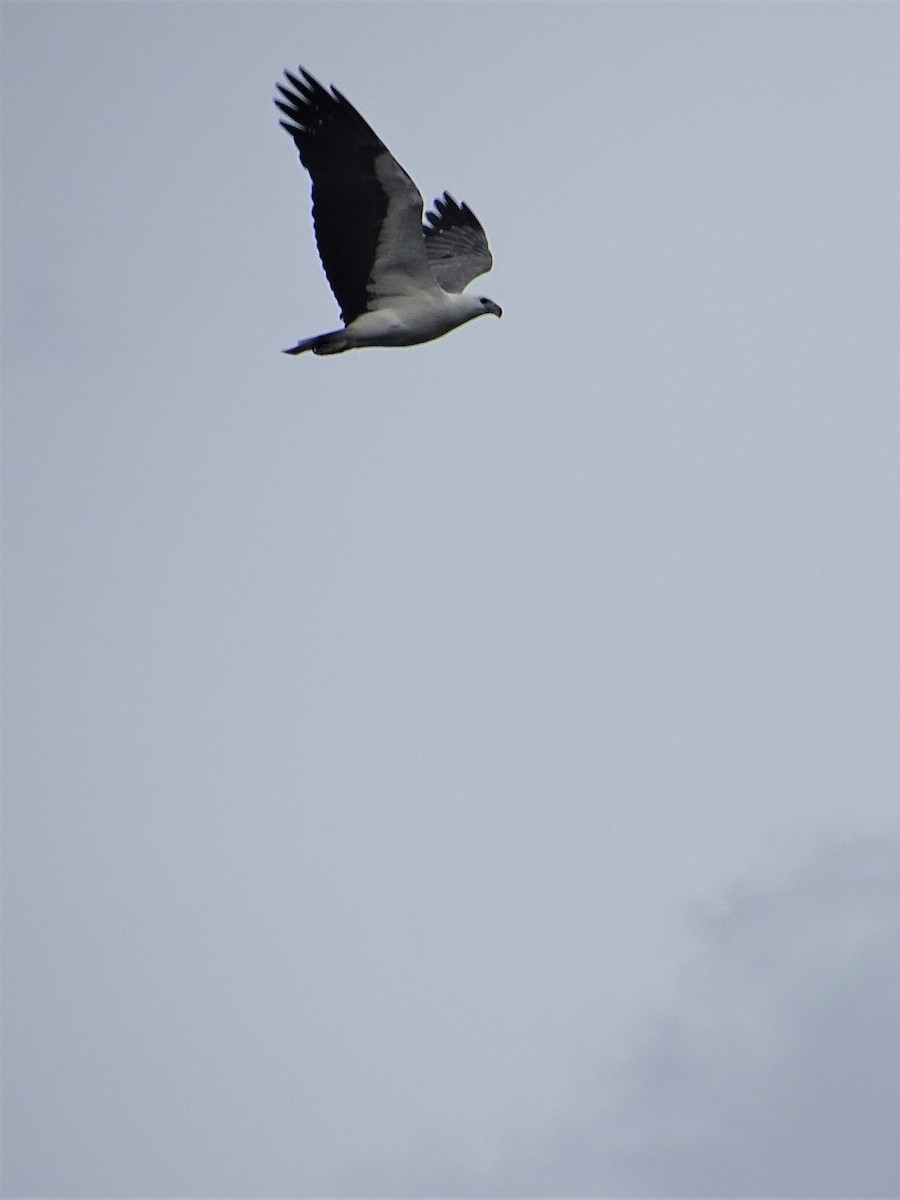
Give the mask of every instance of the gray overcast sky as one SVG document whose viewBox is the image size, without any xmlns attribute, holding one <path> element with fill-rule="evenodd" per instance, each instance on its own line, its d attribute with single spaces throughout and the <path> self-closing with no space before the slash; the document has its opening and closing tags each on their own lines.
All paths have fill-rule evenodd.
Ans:
<svg viewBox="0 0 900 1200">
<path fill-rule="evenodd" d="M 897 444 L 900 164 L 900 7 L 890 4 L 3 4 L 4 784 L 4 1186 L 7 1196 L 307 1196 L 312 1195 L 887 1196 L 900 1190 L 892 1130 L 900 1114 L 897 991 Z M 337 322 L 312 239 L 307 180 L 270 100 L 282 69 L 300 62 L 349 95 L 430 198 L 449 187 L 486 225 L 498 265 L 479 286 L 505 310 L 426 347 L 291 360 L 280 349 Z"/>
</svg>

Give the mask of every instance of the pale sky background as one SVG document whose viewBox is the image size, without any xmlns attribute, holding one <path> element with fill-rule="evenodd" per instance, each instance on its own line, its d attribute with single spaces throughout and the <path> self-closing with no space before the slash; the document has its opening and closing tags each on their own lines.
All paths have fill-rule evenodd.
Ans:
<svg viewBox="0 0 900 1200">
<path fill-rule="evenodd" d="M 898 328 L 900 324 L 900 7 L 895 4 L 3 4 L 4 783 L 4 1194 L 12 1197 L 416 1196 L 869 1197 L 899 1194 L 900 1052 L 897 1004 Z M 473 206 L 491 237 L 497 268 L 476 286 L 505 309 L 426 347 L 290 359 L 280 348 L 338 323 L 312 239 L 307 180 L 271 102 L 276 79 L 299 62 L 349 95 L 431 200 L 446 187 Z"/>
</svg>

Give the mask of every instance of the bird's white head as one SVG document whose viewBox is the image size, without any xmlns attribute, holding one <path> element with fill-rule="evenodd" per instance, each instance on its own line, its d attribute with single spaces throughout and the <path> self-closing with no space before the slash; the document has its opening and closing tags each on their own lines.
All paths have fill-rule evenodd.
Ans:
<svg viewBox="0 0 900 1200">
<path fill-rule="evenodd" d="M 502 313 L 501 307 L 489 298 L 466 292 L 449 293 L 446 298 L 457 314 L 456 319 L 458 323 L 464 323 L 481 316 L 490 313 L 499 317 Z"/>
</svg>

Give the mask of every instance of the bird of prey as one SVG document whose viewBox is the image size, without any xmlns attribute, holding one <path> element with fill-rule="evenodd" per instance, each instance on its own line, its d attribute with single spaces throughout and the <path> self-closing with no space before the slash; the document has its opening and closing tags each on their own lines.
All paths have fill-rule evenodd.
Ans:
<svg viewBox="0 0 900 1200">
<path fill-rule="evenodd" d="M 423 200 L 413 181 L 359 113 L 336 88 L 327 89 L 300 66 L 300 78 L 285 70 L 288 86 L 276 85 L 281 96 L 274 101 L 286 118 L 280 122 L 294 140 L 302 163 L 312 179 L 312 208 L 315 234 L 322 265 L 341 311 L 344 328 L 303 339 L 284 353 L 328 355 L 366 346 L 405 346 L 434 340 L 475 317 L 490 313 L 501 317 L 502 309 L 490 298 L 462 292 L 469 282 L 492 267 L 492 258 L 483 228 L 467 204 L 459 204 L 446 192 L 436 200 L 423 225 Z"/>
</svg>

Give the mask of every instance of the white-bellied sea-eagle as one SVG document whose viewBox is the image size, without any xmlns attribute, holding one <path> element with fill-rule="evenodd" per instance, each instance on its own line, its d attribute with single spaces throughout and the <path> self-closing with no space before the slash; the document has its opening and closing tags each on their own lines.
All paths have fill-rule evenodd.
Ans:
<svg viewBox="0 0 900 1200">
<path fill-rule="evenodd" d="M 344 328 L 302 340 L 284 353 L 327 355 L 365 346 L 404 346 L 430 341 L 485 313 L 501 316 L 501 308 L 489 298 L 462 292 L 470 281 L 491 269 L 492 258 L 484 231 L 472 211 L 445 192 L 423 221 L 423 200 L 415 184 L 362 117 L 336 88 L 326 89 L 301 66 L 302 79 L 285 70 L 289 87 L 276 84 L 282 98 L 274 101 L 287 119 L 280 122 L 294 140 L 302 163 L 311 176 L 313 221 L 320 259 L 341 311 Z"/>
</svg>

